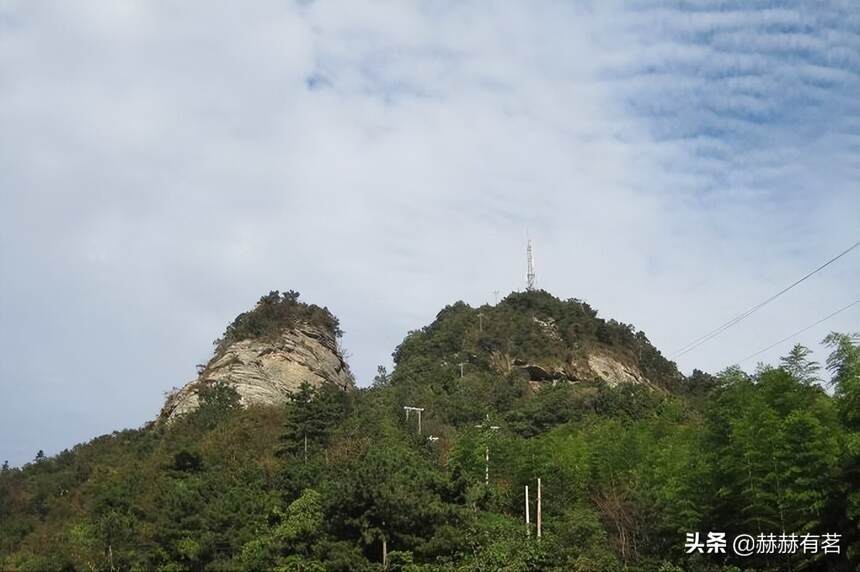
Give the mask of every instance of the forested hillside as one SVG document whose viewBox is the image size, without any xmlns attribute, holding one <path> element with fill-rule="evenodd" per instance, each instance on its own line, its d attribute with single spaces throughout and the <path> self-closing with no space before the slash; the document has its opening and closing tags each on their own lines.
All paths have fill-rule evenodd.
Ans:
<svg viewBox="0 0 860 572">
<path fill-rule="evenodd" d="M 409 334 L 394 352 L 395 367 L 390 373 L 381 367 L 371 387 L 346 392 L 335 385 L 305 386 L 284 406 L 240 408 L 236 392 L 225 382 L 201 388 L 199 409 L 175 421 L 109 434 L 48 459 L 41 455 L 22 469 L 4 467 L 0 476 L 0 570 L 211 570 L 358 571 L 386 569 L 394 571 L 604 571 L 857 570 L 860 565 L 860 350 L 855 337 L 833 334 L 827 340 L 832 352 L 820 369 L 803 347 L 796 347 L 780 364 L 759 367 L 752 375 L 734 367 L 712 376 L 698 371 L 686 379 L 633 327 L 601 319 L 585 302 L 559 300 L 544 292 L 514 293 L 496 305 L 472 308 L 460 302 L 444 309 L 430 326 Z M 842 533 L 841 554 L 758 555 L 742 558 L 729 554 L 686 554 L 686 532 L 738 533 Z M 542 482 L 542 538 L 524 524 L 524 486 L 534 491 L 537 477 Z M 637 382 L 607 381 L 590 365 L 610 360 Z M 226 334 L 233 337 L 268 329 L 238 320 Z M 417 415 L 405 416 L 403 406 L 423 407 L 419 434 Z M 832 377 L 832 392 L 824 391 L 818 380 Z"/>
</svg>

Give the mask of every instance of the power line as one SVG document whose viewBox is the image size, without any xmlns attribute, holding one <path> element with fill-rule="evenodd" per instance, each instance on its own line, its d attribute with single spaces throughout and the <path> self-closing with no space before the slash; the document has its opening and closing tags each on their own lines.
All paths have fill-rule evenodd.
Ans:
<svg viewBox="0 0 860 572">
<path fill-rule="evenodd" d="M 782 339 L 759 351 L 749 355 L 741 360 L 734 362 L 739 364 L 744 362 L 751 358 L 761 354 L 795 337 L 820 324 L 848 309 L 860 303 L 860 298 L 810 325 Z"/>
<path fill-rule="evenodd" d="M 775 294 L 700 337 L 683 346 L 669 356 L 673 358 L 679 357 L 689 352 L 703 344 L 744 319 L 820 271 L 847 254 L 851 251 L 860 246 L 860 240 L 842 252 Z"/>
<path fill-rule="evenodd" d="M 860 246 L 860 240 L 850 247 L 812 271 L 764 301 L 754 306 L 713 330 L 680 348 L 669 357 L 679 357 L 691 351 L 744 319 L 753 313 L 825 268 L 854 249 Z"/>
</svg>

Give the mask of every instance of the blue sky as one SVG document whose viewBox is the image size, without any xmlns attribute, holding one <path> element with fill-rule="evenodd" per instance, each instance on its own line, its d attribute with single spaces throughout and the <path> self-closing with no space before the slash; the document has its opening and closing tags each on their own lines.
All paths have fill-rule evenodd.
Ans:
<svg viewBox="0 0 860 572">
<path fill-rule="evenodd" d="M 526 231 L 535 241 L 539 285 L 561 297 L 582 297 L 606 315 L 638 326 L 667 354 L 779 290 L 860 238 L 860 16 L 849 2 L 419 2 L 257 2 L 250 5 L 204 2 L 92 2 L 72 7 L 61 2 L 0 1 L 0 458 L 17 464 L 115 429 L 138 426 L 156 416 L 166 390 L 189 381 L 227 322 L 270 289 L 298 289 L 308 301 L 327 305 L 340 317 L 358 382 L 365 385 L 408 330 L 424 326 L 444 305 L 460 299 L 478 305 L 524 285 Z M 678 360 L 682 370 L 719 370 L 860 297 L 860 253 L 855 251 L 739 325 Z M 825 357 L 817 343 L 830 330 L 860 330 L 857 307 L 797 338 Z M 792 345 L 787 342 L 760 357 L 772 363 Z"/>
</svg>

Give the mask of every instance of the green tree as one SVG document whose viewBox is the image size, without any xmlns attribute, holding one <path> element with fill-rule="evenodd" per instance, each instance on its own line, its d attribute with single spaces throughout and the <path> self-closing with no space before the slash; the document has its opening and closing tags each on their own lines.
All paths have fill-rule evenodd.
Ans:
<svg viewBox="0 0 860 572">
<path fill-rule="evenodd" d="M 326 510 L 331 523 L 342 523 L 334 531 L 352 538 L 361 538 L 364 544 L 376 547 L 379 563 L 387 551 L 398 550 L 420 551 L 425 543 L 431 539 L 436 528 L 446 522 L 456 522 L 452 513 L 446 509 L 441 493 L 445 488 L 445 483 L 426 461 L 414 452 L 393 440 L 379 439 L 363 457 L 343 465 L 328 484 Z"/>
<path fill-rule="evenodd" d="M 315 559 L 312 552 L 315 542 L 322 537 L 324 530 L 324 514 L 322 508 L 322 496 L 316 491 L 308 489 L 297 499 L 289 505 L 285 511 L 275 510 L 270 519 L 280 523 L 261 534 L 257 535 L 243 546 L 239 559 L 246 571 L 261 571 L 282 568 L 289 570 L 324 570 L 323 565 Z"/>
<path fill-rule="evenodd" d="M 210 430 L 241 409 L 240 396 L 234 387 L 226 381 L 221 380 L 214 382 L 201 384 L 197 391 L 200 406 L 188 416 L 187 423 L 202 430 Z"/>
<path fill-rule="evenodd" d="M 377 365 L 377 373 L 373 380 L 372 385 L 374 387 L 383 387 L 387 386 L 390 382 L 390 376 L 388 373 L 387 368 L 383 365 Z"/>
<path fill-rule="evenodd" d="M 821 525 L 823 513 L 829 496 L 832 490 L 838 455 L 838 447 L 832 427 L 826 427 L 814 412 L 799 410 L 794 410 L 784 421 L 781 433 L 783 437 L 778 446 L 777 454 L 777 465 L 781 471 L 781 495 L 784 513 L 784 529 L 800 532 L 810 532 L 815 530 Z"/>
<path fill-rule="evenodd" d="M 262 296 L 253 310 L 240 314 L 227 328 L 221 338 L 215 340 L 217 354 L 230 344 L 240 340 L 257 338 L 272 339 L 280 335 L 284 330 L 296 327 L 299 323 L 309 323 L 339 338 L 342 334 L 338 320 L 327 308 L 305 303 L 299 301 L 299 293 L 291 290 L 283 293 L 276 290 Z"/>
<path fill-rule="evenodd" d="M 823 343 L 832 349 L 826 363 L 827 367 L 831 374 L 836 395 L 839 399 L 840 407 L 844 422 L 853 431 L 860 431 L 860 343 L 860 334 L 844 334 L 833 332 L 824 339 Z"/>
<path fill-rule="evenodd" d="M 780 358 L 781 367 L 799 381 L 805 384 L 812 384 L 820 380 L 818 373 L 820 369 L 820 364 L 808 358 L 813 353 L 810 349 L 800 344 L 796 344 L 792 349 L 787 356 Z"/>
<path fill-rule="evenodd" d="M 845 430 L 844 452 L 841 461 L 839 484 L 839 493 L 836 497 L 834 511 L 836 515 L 835 526 L 846 531 L 844 540 L 847 546 L 847 555 L 850 562 L 856 567 L 860 567 L 860 343 L 860 334 L 848 334 L 832 332 L 824 340 L 824 344 L 832 349 L 827 361 L 827 369 L 831 372 L 840 418 Z"/>
<path fill-rule="evenodd" d="M 300 456 L 306 460 L 309 453 L 322 447 L 326 444 L 331 431 L 348 413 L 350 395 L 334 384 L 327 383 L 316 389 L 309 384 L 303 383 L 286 407 L 286 419 L 280 441 L 279 454 L 284 455 Z"/>
</svg>

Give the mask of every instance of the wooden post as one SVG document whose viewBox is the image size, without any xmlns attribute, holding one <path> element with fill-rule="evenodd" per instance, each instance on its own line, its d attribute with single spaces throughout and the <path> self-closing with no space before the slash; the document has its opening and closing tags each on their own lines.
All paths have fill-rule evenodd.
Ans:
<svg viewBox="0 0 860 572">
<path fill-rule="evenodd" d="M 529 500 L 528 485 L 525 485 L 525 517 L 526 529 L 527 537 L 530 537 L 530 521 L 529 504 Z"/>
<path fill-rule="evenodd" d="M 385 536 L 383 534 L 382 539 L 383 564 L 383 569 L 387 569 L 388 561 L 387 540 Z"/>
<path fill-rule="evenodd" d="M 422 425 L 421 421 L 422 417 L 422 410 L 418 410 L 418 430 L 419 436 L 422 432 Z"/>
<path fill-rule="evenodd" d="M 537 494 L 536 517 L 536 521 L 537 539 L 540 540 L 541 538 L 541 526 L 542 522 L 541 517 L 541 480 L 539 477 L 537 480 Z"/>
<path fill-rule="evenodd" d="M 306 463 L 307 459 L 308 445 L 307 435 L 305 435 L 304 438 L 304 460 Z"/>
</svg>

